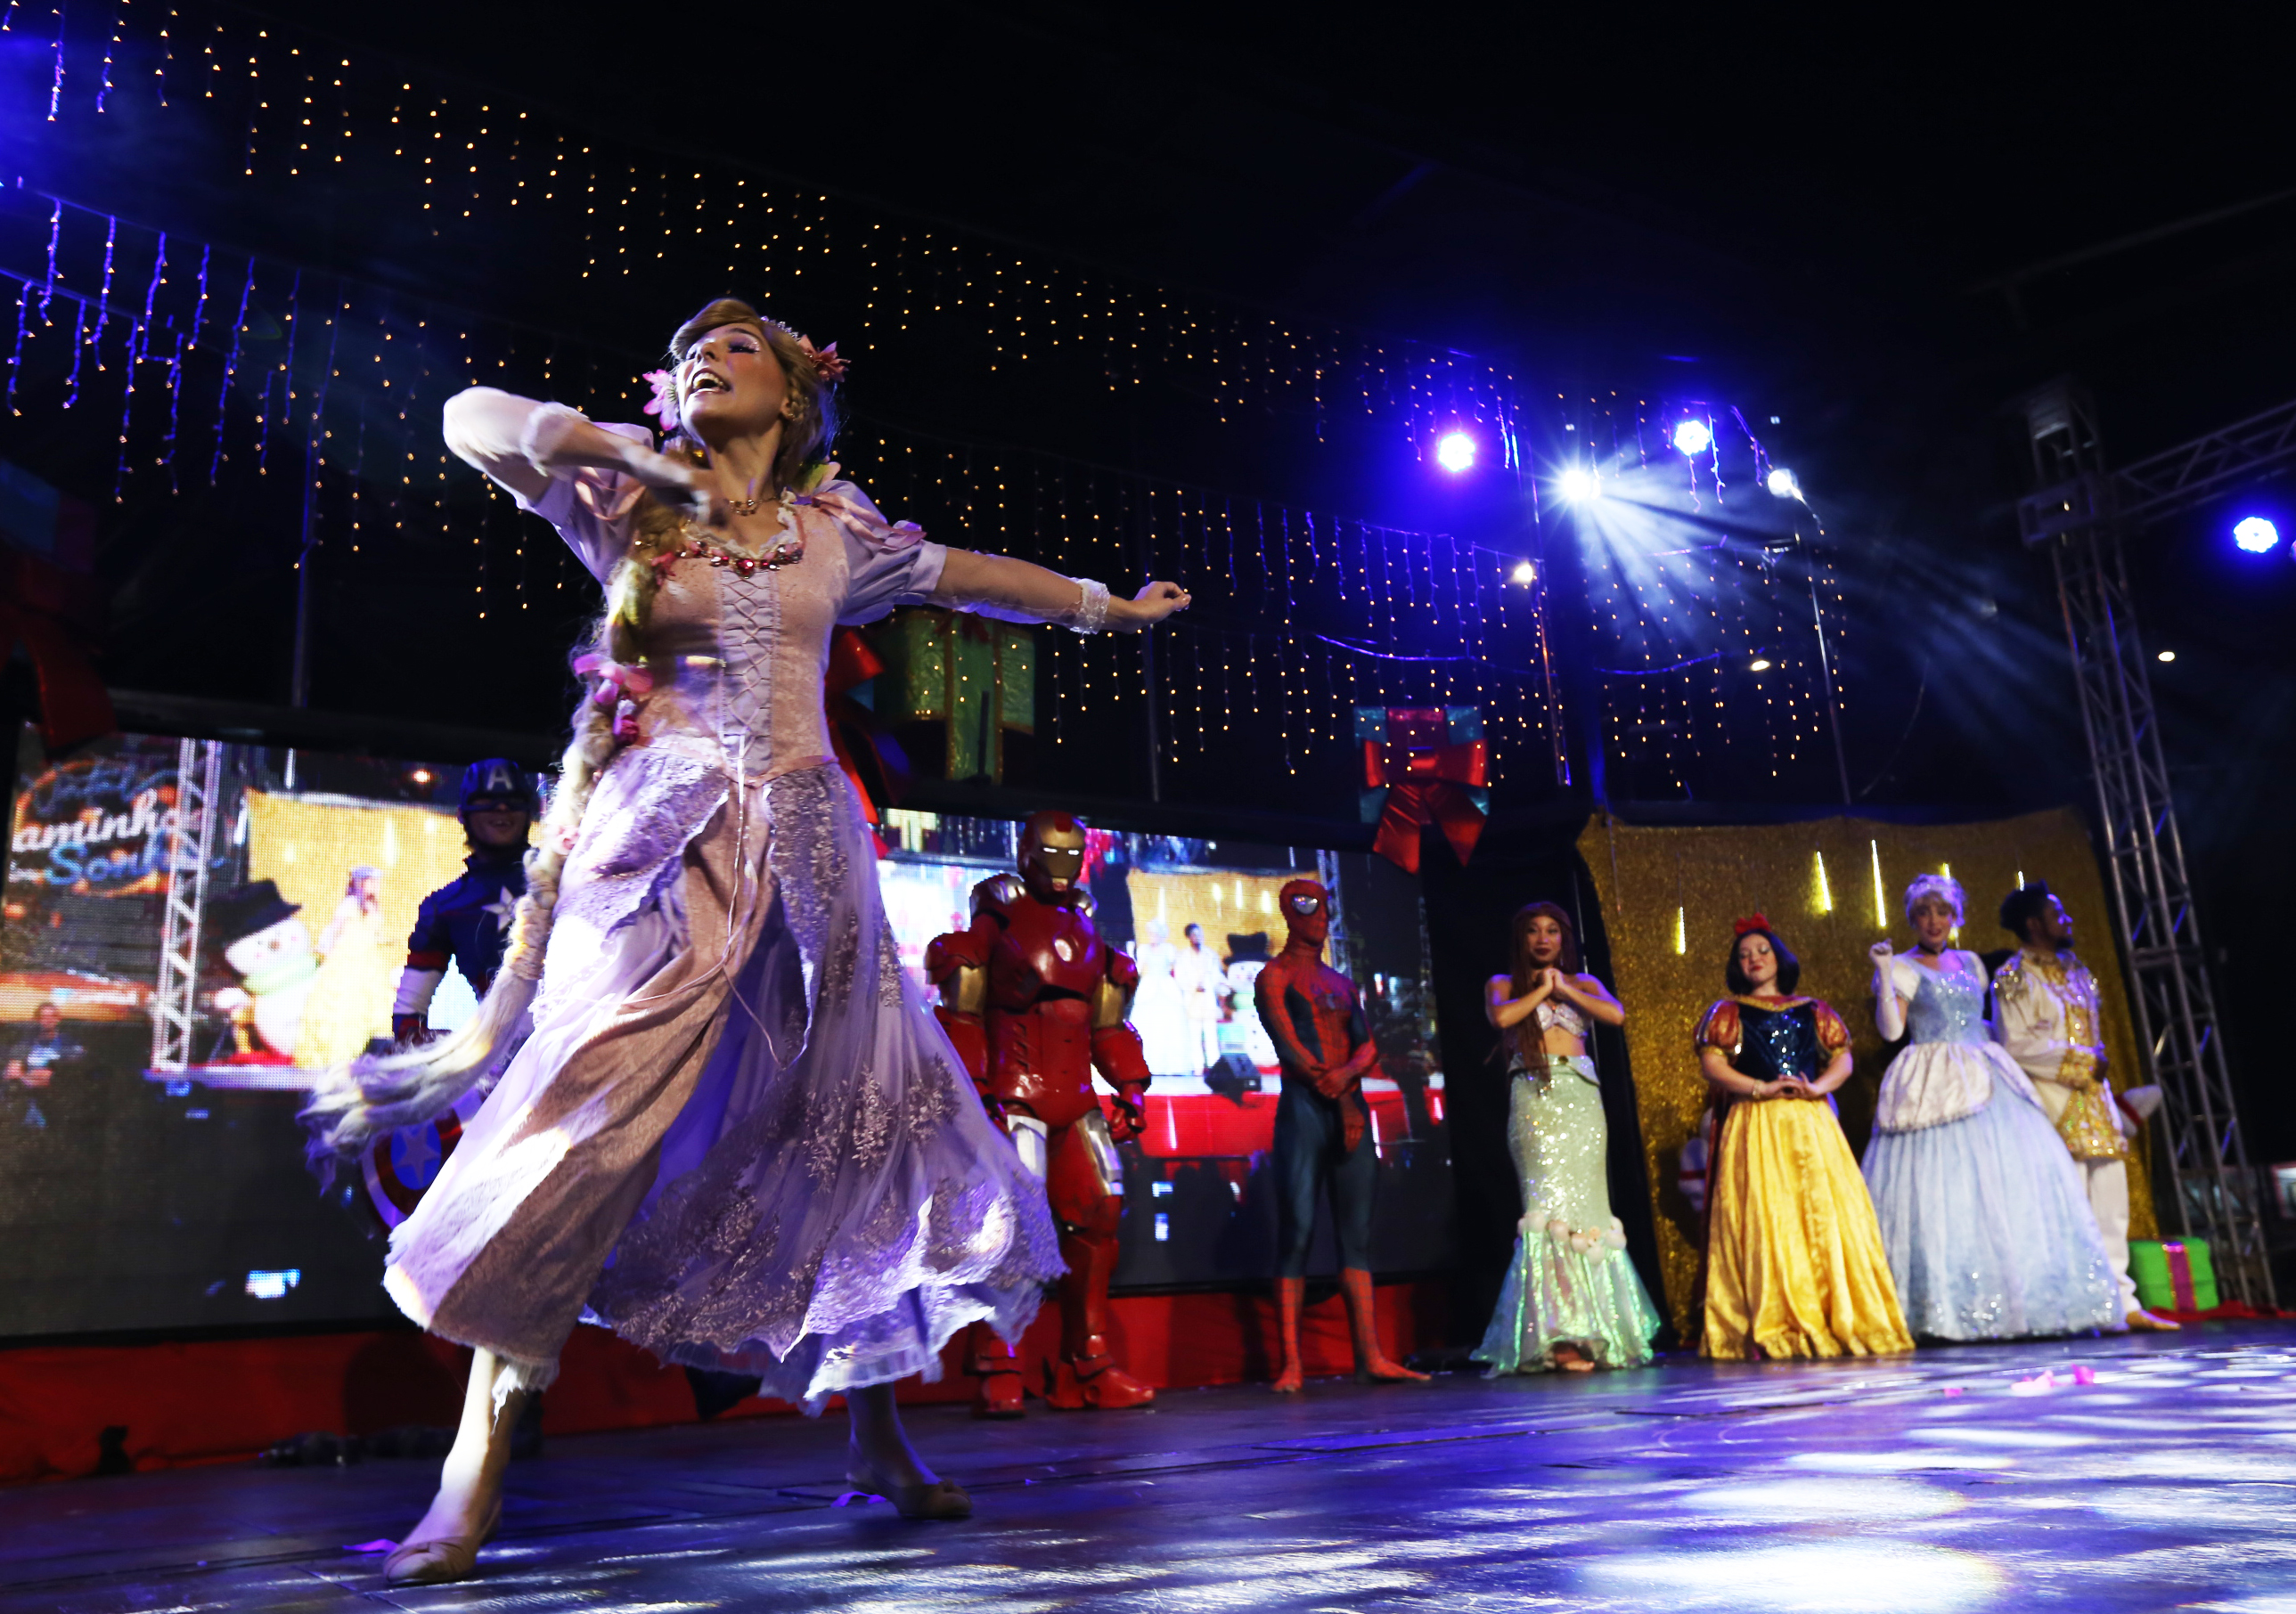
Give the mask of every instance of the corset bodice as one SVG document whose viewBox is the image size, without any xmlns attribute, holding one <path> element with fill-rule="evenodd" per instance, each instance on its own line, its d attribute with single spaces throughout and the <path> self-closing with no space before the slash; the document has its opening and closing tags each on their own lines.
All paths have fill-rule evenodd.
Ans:
<svg viewBox="0 0 2296 1614">
<path fill-rule="evenodd" d="M 644 650 L 657 685 L 639 705 L 641 741 L 674 749 L 718 747 L 750 777 L 771 776 L 815 763 L 831 754 L 822 698 L 828 655 L 848 584 L 846 548 L 828 519 L 801 506 L 791 513 L 808 542 L 801 561 L 777 569 L 757 569 L 746 576 L 697 557 L 682 557 L 669 566 L 646 614 Z"/>
<path fill-rule="evenodd" d="M 1913 1043 L 1981 1044 L 1990 1040 L 1984 1018 L 1984 988 L 1958 971 L 1933 970 L 1916 967 L 1921 979 L 1907 1009 L 1907 1021 Z"/>
<path fill-rule="evenodd" d="M 1742 1038 L 1735 1067 L 1744 1076 L 1765 1081 L 1789 1075 L 1814 1080 L 1829 1062 L 1820 1045 L 1815 1003 L 1807 1002 L 1775 1010 L 1742 1003 L 1738 1007 Z"/>
</svg>

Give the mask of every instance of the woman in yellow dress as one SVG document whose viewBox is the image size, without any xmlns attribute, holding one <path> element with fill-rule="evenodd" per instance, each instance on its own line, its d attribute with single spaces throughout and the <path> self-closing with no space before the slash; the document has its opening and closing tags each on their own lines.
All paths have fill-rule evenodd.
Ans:
<svg viewBox="0 0 2296 1614">
<path fill-rule="evenodd" d="M 384 942 L 381 872 L 363 864 L 349 871 L 345 891 L 316 946 L 322 959 L 307 1000 L 296 1063 L 305 1069 L 323 1069 L 340 1065 L 365 1052 L 371 1039 L 389 1036 L 396 982 L 394 961 Z"/>
<path fill-rule="evenodd" d="M 1732 994 L 1707 1011 L 1695 1038 L 1704 1076 L 1726 1110 L 1718 1135 L 1710 1192 L 1702 1352 L 1727 1359 L 1880 1354 L 1912 1350 L 1868 1191 L 1828 1098 L 1852 1071 L 1849 1033 L 1837 1013 L 1821 1000 L 1794 995 L 1800 964 L 1759 914 L 1738 922 L 1726 978 Z"/>
</svg>

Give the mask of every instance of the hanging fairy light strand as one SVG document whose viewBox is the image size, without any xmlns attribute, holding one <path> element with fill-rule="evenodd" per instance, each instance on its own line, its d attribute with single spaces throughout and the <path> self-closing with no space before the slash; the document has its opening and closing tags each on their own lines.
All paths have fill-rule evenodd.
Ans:
<svg viewBox="0 0 2296 1614">
<path fill-rule="evenodd" d="M 1561 437 L 1583 410 L 1562 399 L 1529 415 L 1515 374 L 1492 362 L 1161 291 L 1009 245 L 910 224 L 727 165 L 677 165 L 554 121 L 546 111 L 372 67 L 307 35 L 214 5 L 120 6 L 113 63 L 153 60 L 171 118 L 222 116 L 242 141 L 247 174 L 296 185 L 347 168 L 417 179 L 409 204 L 441 243 L 472 243 L 481 211 L 545 214 L 582 234 L 582 279 L 614 266 L 616 282 L 696 267 L 803 288 L 834 271 L 821 294 L 856 311 L 864 351 L 930 320 L 936 334 L 972 332 L 984 371 L 1078 365 L 1107 392 L 1132 389 L 1160 368 L 1218 422 L 1295 421 L 1318 442 L 1347 412 L 1423 455 L 1439 433 L 1470 422 L 1499 444 L 1498 463 L 1525 473 L 1524 438 Z M 1157 676 L 1167 700 L 1264 697 L 1317 736 L 1345 733 L 1343 703 L 1388 695 L 1471 703 L 1537 667 L 1527 693 L 1492 697 L 1496 732 L 1546 745 L 1554 704 L 1539 586 L 1515 575 L 1529 561 L 1265 506 L 1247 558 L 1237 555 L 1235 516 L 1192 496 L 1152 521 L 1159 564 L 1190 555 L 1206 568 L 1241 559 L 1250 590 L 1278 604 L 1254 621 L 1325 610 L 1332 631 L 1295 632 L 1281 653 L 1324 661 L 1312 674 L 1234 664 L 1252 631 L 1175 654 Z M 47 310 L 59 290 L 53 248 L 37 294 L 20 273 L 8 397 L 12 414 L 47 393 L 24 385 L 62 337 L 72 340 L 70 379 L 53 406 L 77 405 L 93 372 L 122 386 L 122 436 L 151 438 L 121 456 L 121 480 L 164 466 L 172 485 L 183 446 L 212 430 L 211 479 L 233 463 L 226 418 L 242 398 L 258 471 L 273 430 L 303 410 L 291 362 L 242 368 L 247 321 L 271 319 L 297 348 L 292 268 L 263 271 L 263 285 L 288 287 L 286 317 L 266 313 L 251 258 L 235 319 L 204 248 L 195 307 L 155 252 L 142 306 L 67 297 L 72 329 L 59 332 Z M 1613 747 L 1651 755 L 1677 785 L 1734 745 L 1739 675 L 1658 607 L 1652 589 L 1704 590 L 1708 628 L 1726 627 L 1751 654 L 1772 645 L 1793 591 L 1743 556 L 1719 552 L 1668 558 L 1650 575 L 1592 579 L 1618 651 L 1604 664 L 1640 664 L 1635 677 L 1603 679 L 1603 729 Z M 409 401 L 436 408 L 429 371 L 436 334 L 374 324 L 381 336 L 357 391 L 386 437 L 414 438 Z M 1761 769 L 1777 775 L 1808 758 L 1823 723 L 1813 657 L 1793 656 L 1764 675 Z M 512 380 L 518 326 L 463 322 L 448 379 Z M 425 464 L 417 512 L 413 458 L 388 496 L 391 522 L 455 523 L 455 488 Z M 629 371 L 626 356 L 571 340 L 527 383 L 557 397 L 583 396 L 560 378 Z M 1083 569 L 1095 553 L 1133 558 L 1109 523 L 1074 491 L 1057 536 Z M 1737 412 L 1699 406 L 1710 438 L 1690 472 L 1694 501 L 1734 499 L 1718 442 Z M 1664 412 L 1612 402 L 1610 446 L 1647 465 Z M 959 479 L 973 520 L 1017 534 L 1011 500 L 972 476 Z M 1448 618 L 1472 625 L 1471 645 L 1406 643 L 1398 628 Z M 53 48 L 51 105 L 73 117 L 112 89 L 65 92 L 62 28 Z M 1840 633 L 1841 581 L 1815 561 L 1819 620 Z M 133 372 L 162 362 L 168 408 L 146 411 L 128 396 L 159 390 Z M 171 95 L 166 80 L 180 44 L 202 94 Z M 213 381 L 213 421 L 185 408 L 184 388 Z M 362 476 L 416 450 L 369 443 Z M 618 381 L 584 402 L 613 413 L 630 392 Z M 1076 674 L 1112 683 L 1122 661 L 1098 668 L 1079 653 Z M 490 541 L 485 527 L 458 540 L 483 561 Z M 1767 461 L 1753 441 L 1756 487 Z"/>
</svg>

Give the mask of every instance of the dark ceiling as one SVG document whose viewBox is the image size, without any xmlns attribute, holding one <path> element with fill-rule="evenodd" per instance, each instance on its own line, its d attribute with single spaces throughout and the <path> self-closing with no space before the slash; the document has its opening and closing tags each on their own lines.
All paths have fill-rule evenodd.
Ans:
<svg viewBox="0 0 2296 1614">
<path fill-rule="evenodd" d="M 2008 507 L 2030 478 L 2013 402 L 2030 385 L 2070 372 L 2095 390 L 2108 445 L 2130 459 L 2296 395 L 2296 147 L 2284 132 L 2284 64 L 2243 16 L 2119 7 L 2017 14 L 1673 9 L 1107 7 L 965 4 L 561 9 L 356 0 L 327 9 L 241 7 L 668 155 L 706 152 L 821 192 L 972 231 L 1119 276 L 1495 357 L 1559 390 L 1702 391 L 1781 418 L 1773 446 L 1792 460 L 1860 575 L 1866 635 L 1850 761 L 1866 800 L 2011 806 L 2080 799 L 2079 752 L 2046 564 L 2018 550 Z M 2138 554 L 2153 639 L 2182 651 L 2160 681 L 2194 853 L 2260 994 L 2269 928 L 2230 914 L 2296 897 L 2272 807 L 2291 786 L 2290 635 L 2296 567 L 2234 561 L 2215 509 L 2145 535 Z M 224 150 L 121 143 L 70 153 L 113 208 L 423 292 L 500 306 L 522 285 L 516 248 L 445 256 L 382 229 L 348 196 L 315 210 L 308 190 L 249 191 Z M 549 316 L 636 350 L 660 338 L 617 307 L 556 305 Z M 55 165 L 25 119 L 19 168 Z M 163 663 L 187 690 L 201 680 L 174 647 Z"/>
</svg>

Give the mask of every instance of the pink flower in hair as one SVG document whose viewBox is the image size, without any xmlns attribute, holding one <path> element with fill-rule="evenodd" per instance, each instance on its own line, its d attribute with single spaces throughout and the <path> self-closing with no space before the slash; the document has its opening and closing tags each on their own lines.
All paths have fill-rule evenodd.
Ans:
<svg viewBox="0 0 2296 1614">
<path fill-rule="evenodd" d="M 644 406 L 644 413 L 657 416 L 665 430 L 676 431 L 680 424 L 677 408 L 677 397 L 675 375 L 669 371 L 658 370 L 646 373 L 644 379 L 652 386 L 654 400 Z"/>
<path fill-rule="evenodd" d="M 832 385 L 841 382 L 848 370 L 848 363 L 837 353 L 837 345 L 834 341 L 817 350 L 808 339 L 800 335 L 797 339 L 800 348 L 813 362 L 818 378 L 823 383 Z"/>
</svg>

